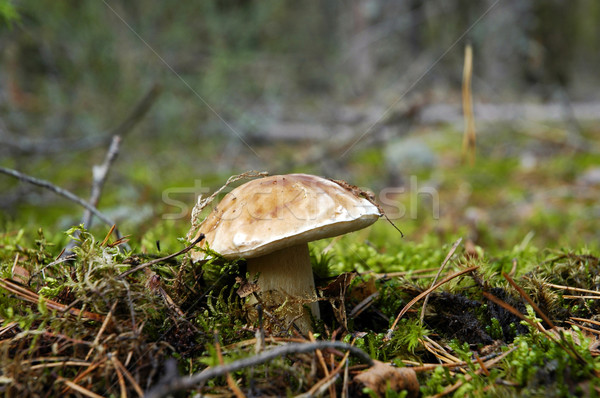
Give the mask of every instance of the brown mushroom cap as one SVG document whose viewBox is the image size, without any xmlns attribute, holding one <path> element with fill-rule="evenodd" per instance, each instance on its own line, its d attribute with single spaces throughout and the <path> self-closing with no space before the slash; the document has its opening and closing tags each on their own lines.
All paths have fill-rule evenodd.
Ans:
<svg viewBox="0 0 600 398">
<path fill-rule="evenodd" d="M 354 191 L 328 179 L 306 174 L 292 174 L 266 177 L 250 181 L 236 188 L 226 195 L 218 205 L 200 225 L 197 235 L 204 233 L 206 238 L 191 253 L 192 261 L 205 260 L 205 254 L 201 249 L 208 247 L 229 259 L 240 258 L 252 258 L 298 244 L 343 234 L 361 229 L 375 222 L 381 215 L 379 208 Z"/>
</svg>

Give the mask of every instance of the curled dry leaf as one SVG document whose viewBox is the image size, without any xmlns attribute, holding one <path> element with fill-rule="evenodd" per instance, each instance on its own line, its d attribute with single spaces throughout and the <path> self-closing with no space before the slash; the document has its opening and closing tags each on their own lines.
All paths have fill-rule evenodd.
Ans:
<svg viewBox="0 0 600 398">
<path fill-rule="evenodd" d="M 240 284 L 240 288 L 237 290 L 237 294 L 242 298 L 244 298 L 255 292 L 261 291 L 260 290 L 260 288 L 258 284 L 249 282 L 239 277 L 236 277 L 236 282 Z"/>
<path fill-rule="evenodd" d="M 417 397 L 419 394 L 419 385 L 415 371 L 408 368 L 396 368 L 388 364 L 375 360 L 373 366 L 356 376 L 354 380 L 361 383 L 375 392 L 380 396 L 384 396 L 387 389 L 389 388 L 395 391 L 407 390 L 407 397 Z"/>
<path fill-rule="evenodd" d="M 326 286 L 319 289 L 325 297 L 338 297 L 345 294 L 347 288 L 355 277 L 356 273 L 352 272 L 348 272 L 337 276 L 335 279 Z"/>
</svg>

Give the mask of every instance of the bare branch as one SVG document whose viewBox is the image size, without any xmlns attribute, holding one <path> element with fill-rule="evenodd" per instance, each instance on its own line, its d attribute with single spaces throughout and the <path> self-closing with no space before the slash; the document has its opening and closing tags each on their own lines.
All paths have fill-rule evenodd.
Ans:
<svg viewBox="0 0 600 398">
<path fill-rule="evenodd" d="M 115 222 L 103 214 L 95 207 L 81 198 L 69 191 L 59 187 L 53 184 L 48 181 L 29 176 L 18 171 L 0 166 L 0 173 L 8 175 L 29 183 L 49 190 L 85 208 L 105 223 L 111 226 L 115 224 Z"/>
<path fill-rule="evenodd" d="M 159 398 L 175 392 L 187 389 L 213 378 L 223 376 L 228 373 L 234 372 L 241 369 L 254 366 L 268 362 L 276 358 L 287 355 L 301 353 L 305 353 L 321 349 L 331 348 L 350 352 L 358 357 L 370 366 L 373 366 L 373 360 L 362 350 L 349 344 L 337 341 L 320 341 L 309 343 L 289 343 L 279 347 L 263 352 L 251 357 L 238 360 L 225 365 L 215 366 L 193 375 L 174 379 L 162 384 L 160 383 L 152 389 L 146 394 L 146 398 Z"/>
<path fill-rule="evenodd" d="M 119 145 L 121 140 L 120 136 L 114 136 L 108 151 L 102 164 L 93 166 L 93 183 L 89 202 L 92 206 L 97 207 L 102 189 L 110 168 L 116 157 L 119 151 Z M 72 239 L 66 247 L 62 257 L 68 257 L 72 254 L 71 250 L 77 245 L 76 239 L 80 235 L 79 231 L 76 231 Z M 92 212 L 90 210 L 86 209 L 82 218 L 81 223 L 87 230 L 91 227 L 93 216 Z M 130 249 L 128 245 L 124 243 L 126 251 Z M 117 231 L 117 238 L 121 237 Z M 110 235 L 112 231 L 108 233 Z"/>
<path fill-rule="evenodd" d="M 108 151 L 102 164 L 93 167 L 93 183 L 89 202 L 92 206 L 96 207 L 99 201 L 103 186 L 108 174 L 108 172 L 118 153 L 121 140 L 120 136 L 116 135 L 113 138 Z M 82 223 L 87 229 L 91 226 L 93 214 L 87 208 L 82 218 Z"/>
</svg>

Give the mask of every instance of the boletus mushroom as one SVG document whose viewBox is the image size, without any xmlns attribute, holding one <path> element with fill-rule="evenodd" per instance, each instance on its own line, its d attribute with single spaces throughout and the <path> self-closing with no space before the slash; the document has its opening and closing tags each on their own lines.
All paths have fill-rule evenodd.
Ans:
<svg viewBox="0 0 600 398">
<path fill-rule="evenodd" d="M 282 327 L 287 328 L 292 320 L 303 334 L 311 330 L 310 314 L 305 311 L 305 305 L 309 306 L 314 318 L 320 316 L 312 269 L 309 255 L 308 242 L 347 233 L 364 228 L 375 222 L 382 215 L 379 209 L 363 191 L 342 181 L 335 181 L 312 175 L 302 174 L 272 176 L 256 179 L 239 186 L 228 193 L 199 226 L 196 237 L 202 232 L 206 237 L 191 252 L 192 261 L 207 260 L 206 247 L 229 259 L 246 258 L 251 282 L 258 274 L 259 297 L 265 306 L 272 309 L 282 321 Z M 265 322 L 274 325 L 266 316 Z"/>
</svg>

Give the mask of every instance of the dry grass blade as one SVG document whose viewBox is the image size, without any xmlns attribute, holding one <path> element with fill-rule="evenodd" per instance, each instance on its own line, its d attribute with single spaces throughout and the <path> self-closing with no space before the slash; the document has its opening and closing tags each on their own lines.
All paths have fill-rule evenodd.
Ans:
<svg viewBox="0 0 600 398">
<path fill-rule="evenodd" d="M 432 396 L 432 398 L 440 398 L 452 393 L 462 386 L 464 382 L 468 382 L 474 377 L 470 374 L 465 374 L 463 380 L 460 380 L 444 389 L 441 393 Z M 499 356 L 491 360 L 484 363 L 485 368 L 488 369 L 493 367 L 511 353 L 518 348 L 514 345 L 511 349 L 505 352 Z M 482 373 L 484 369 L 480 368 L 475 371 L 475 374 L 478 375 Z"/>
<path fill-rule="evenodd" d="M 119 385 L 121 394 L 121 398 L 127 398 L 127 389 L 126 387 L 124 378 L 122 373 L 118 366 L 116 365 L 115 360 L 116 357 L 113 355 L 111 355 L 111 360 L 113 363 L 114 368 L 117 375 Z"/>
<path fill-rule="evenodd" d="M 586 294 L 596 295 L 600 296 L 600 292 L 598 291 L 585 289 L 561 285 L 549 283 L 544 283 L 544 285 L 550 287 L 558 289 L 571 291 L 575 292 L 588 293 Z"/>
<path fill-rule="evenodd" d="M 107 244 L 109 239 L 117 225 L 113 224 L 109 231 L 102 242 L 100 246 L 103 247 Z"/>
<path fill-rule="evenodd" d="M 143 390 L 142 389 L 139 385 L 135 379 L 131 374 L 119 360 L 116 355 L 112 355 L 111 359 L 115 367 L 119 369 L 122 374 L 126 377 L 140 398 L 144 396 Z"/>
<path fill-rule="evenodd" d="M 446 363 L 455 365 L 461 362 L 459 358 L 451 354 L 436 342 L 429 337 L 425 335 L 420 341 L 427 351 L 428 351 L 441 361 Z"/>
<path fill-rule="evenodd" d="M 170 255 L 150 261 L 146 263 L 141 264 L 131 269 L 120 274 L 118 278 L 122 278 L 137 271 L 147 267 L 170 259 L 178 256 L 187 252 L 193 248 L 199 242 L 204 239 L 204 234 L 200 234 L 190 245 L 179 251 Z"/>
<path fill-rule="evenodd" d="M 104 398 L 104 397 L 89 390 L 69 380 L 64 379 L 60 379 L 60 381 L 61 381 L 65 384 L 71 389 L 87 397 L 94 398 Z"/>
<path fill-rule="evenodd" d="M 590 319 L 575 317 L 573 317 L 569 318 L 573 321 L 583 322 L 592 324 L 598 326 L 600 326 L 600 321 L 598 321 Z"/>
<path fill-rule="evenodd" d="M 92 346 L 88 352 L 88 353 L 85 358 L 86 362 L 88 360 L 92 353 L 94 349 L 96 349 L 98 346 L 100 339 L 106 328 L 119 301 L 115 301 L 113 304 L 104 321 L 92 344 Z"/>
<path fill-rule="evenodd" d="M 523 314 L 515 308 L 487 292 L 482 292 L 483 296 L 489 300 L 515 315 L 516 316 L 530 324 L 533 327 L 537 329 L 551 339 L 555 341 L 557 340 L 553 335 L 549 333 L 539 324 L 535 322 L 528 318 Z"/>
<path fill-rule="evenodd" d="M 539 316 L 549 325 L 551 329 L 555 329 L 555 326 L 552 321 L 548 318 L 546 314 L 541 311 L 540 309 L 520 286 L 518 286 L 510 276 L 504 272 L 502 272 L 503 277 L 508 281 L 511 286 L 516 289 L 521 296 L 528 302 Z"/>
<path fill-rule="evenodd" d="M 431 285 L 435 285 L 441 273 L 452 256 L 460 244 L 463 238 L 459 238 L 453 245 L 439 268 L 437 273 Z M 425 296 L 420 317 L 420 322 L 423 323 L 427 304 L 429 298 L 429 294 Z"/>
<path fill-rule="evenodd" d="M 75 377 L 72 382 L 77 385 L 76 383 L 77 383 L 95 370 L 106 362 L 106 358 L 104 358 L 100 361 L 95 363 L 93 363 L 85 370 L 79 374 Z M 67 386 L 61 391 L 63 394 L 67 392 L 70 388 L 71 387 Z"/>
<path fill-rule="evenodd" d="M 600 335 L 600 330 L 594 329 L 577 323 L 570 321 L 566 321 L 568 324 L 576 326 L 581 329 L 588 331 L 588 332 Z"/>
<path fill-rule="evenodd" d="M 569 342 L 564 339 L 562 332 L 560 332 L 560 339 L 553 334 L 544 329 L 542 325 L 528 318 L 516 309 L 510 305 L 504 302 L 491 294 L 487 292 L 483 292 L 484 297 L 503 308 L 512 313 L 521 319 L 525 321 L 538 330 L 551 340 L 560 346 L 564 351 L 577 360 L 581 363 L 586 363 L 585 359 L 572 347 L 571 347 Z"/>
<path fill-rule="evenodd" d="M 18 324 L 17 322 L 12 322 L 10 323 L 9 323 L 5 326 L 1 328 L 0 329 L 0 337 L 4 334 L 10 331 L 19 325 Z M 0 319 L 0 323 L 1 322 L 4 320 Z"/>
<path fill-rule="evenodd" d="M 89 366 L 90 364 L 89 362 L 81 361 L 59 361 L 61 362 L 44 363 L 30 366 L 29 369 L 33 370 L 38 369 L 69 366 Z"/>
<path fill-rule="evenodd" d="M 316 395 L 316 393 L 325 388 L 333 387 L 329 383 L 333 381 L 334 379 L 340 372 L 347 360 L 351 352 L 346 352 L 346 353 L 332 372 L 331 372 L 312 386 L 310 390 L 306 393 L 299 396 L 300 397 L 312 397 Z"/>
<path fill-rule="evenodd" d="M 326 377 L 330 376 L 329 375 L 329 370 L 326 364 L 321 350 L 317 350 L 315 351 L 318 361 L 321 366 Z M 312 343 L 316 341 L 312 332 L 313 331 L 309 331 L 308 335 L 309 339 Z M 335 395 L 334 389 L 333 394 L 330 388 L 330 395 Z"/>
<path fill-rule="evenodd" d="M 387 340 L 391 339 L 391 336 L 395 330 L 397 324 L 404 314 L 417 302 L 421 299 L 429 294 L 444 284 L 455 278 L 465 274 L 473 271 L 479 268 L 478 266 L 472 266 L 448 276 L 438 283 L 423 292 L 409 302 L 400 312 L 388 332 L 386 336 Z"/>
<path fill-rule="evenodd" d="M 490 376 L 490 373 L 485 364 L 482 360 L 477 353 L 474 353 L 475 358 L 477 362 L 480 366 L 480 368 L 485 375 L 486 376 Z"/>
<path fill-rule="evenodd" d="M 473 53 L 471 44 L 467 44 L 465 48 L 462 91 L 462 100 L 465 124 L 463 140 L 462 153 L 463 161 L 465 161 L 468 156 L 470 165 L 473 166 L 475 161 L 475 154 L 476 134 L 473 110 L 472 89 L 471 85 L 472 73 Z"/>
</svg>

